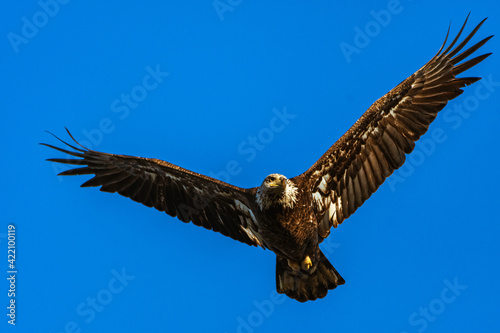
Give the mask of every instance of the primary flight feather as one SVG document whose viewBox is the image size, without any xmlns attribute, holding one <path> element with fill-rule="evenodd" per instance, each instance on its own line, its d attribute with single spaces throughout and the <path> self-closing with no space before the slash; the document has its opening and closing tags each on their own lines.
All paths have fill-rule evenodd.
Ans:
<svg viewBox="0 0 500 333">
<path fill-rule="evenodd" d="M 182 168 L 162 160 L 98 152 L 82 146 L 68 133 L 78 146 L 63 142 L 73 150 L 42 144 L 74 157 L 48 159 L 49 161 L 82 166 L 59 173 L 59 175 L 95 175 L 81 186 L 101 186 L 100 191 L 119 193 L 149 207 L 153 207 L 183 221 L 216 231 L 241 242 L 271 250 L 277 254 L 276 275 L 277 291 L 301 302 L 324 297 L 328 291 L 345 282 L 320 250 L 319 245 L 330 233 L 330 229 L 339 225 L 359 208 L 395 170 L 403 165 L 406 155 L 412 152 L 416 142 L 427 130 L 439 111 L 451 100 L 463 92 L 462 88 L 477 81 L 480 77 L 456 77 L 461 73 L 487 58 L 491 53 L 467 59 L 489 40 L 490 36 L 464 49 L 485 20 L 481 21 L 466 38 L 458 42 L 467 22 L 467 18 L 455 39 L 445 48 L 449 31 L 441 48 L 429 62 L 374 103 L 363 115 L 318 161 L 302 174 L 289 179 L 281 174 L 272 174 L 266 177 L 259 187 L 244 189 Z"/>
</svg>

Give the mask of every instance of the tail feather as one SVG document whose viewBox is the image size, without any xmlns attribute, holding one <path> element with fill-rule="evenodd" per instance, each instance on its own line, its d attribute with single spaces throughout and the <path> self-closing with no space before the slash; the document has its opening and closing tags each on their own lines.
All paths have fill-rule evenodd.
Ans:
<svg viewBox="0 0 500 333">
<path fill-rule="evenodd" d="M 339 285 L 345 284 L 344 280 L 320 250 L 320 260 L 316 267 L 309 271 L 299 270 L 295 270 L 288 265 L 288 261 L 278 256 L 276 268 L 276 279 L 277 291 L 301 302 L 305 302 L 309 300 L 314 300 L 325 297 L 329 290 L 334 289 Z"/>
</svg>

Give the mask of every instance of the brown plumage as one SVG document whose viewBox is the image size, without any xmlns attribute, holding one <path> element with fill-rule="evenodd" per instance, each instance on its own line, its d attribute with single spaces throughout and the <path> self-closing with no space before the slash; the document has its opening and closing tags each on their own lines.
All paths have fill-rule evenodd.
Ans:
<svg viewBox="0 0 500 333">
<path fill-rule="evenodd" d="M 405 160 L 405 154 L 411 153 L 415 146 L 415 142 L 428 130 L 430 124 L 449 101 L 463 93 L 462 88 L 479 80 L 479 76 L 458 78 L 456 76 L 487 58 L 491 53 L 484 54 L 464 62 L 460 63 L 488 41 L 492 36 L 487 37 L 458 54 L 487 19 L 482 20 L 465 39 L 453 49 L 466 25 L 467 18 L 457 36 L 443 52 L 449 32 L 440 50 L 429 62 L 374 103 L 352 127 L 310 168 L 304 173 L 291 180 L 313 179 L 311 191 L 318 204 L 320 238 L 329 236 L 331 226 L 337 227 L 368 199 L 394 170 L 402 166 Z"/>
<path fill-rule="evenodd" d="M 414 149 L 415 143 L 428 129 L 430 124 L 447 102 L 461 94 L 462 88 L 477 81 L 478 77 L 455 77 L 488 57 L 489 53 L 467 60 L 469 56 L 487 42 L 492 36 L 486 38 L 462 51 L 484 21 L 480 22 L 462 42 L 458 43 L 467 19 L 456 37 L 445 50 L 447 38 L 438 52 L 429 62 L 374 103 L 352 127 L 311 167 L 302 174 L 290 179 L 278 174 L 270 174 L 259 187 L 244 189 L 182 168 L 161 160 L 103 153 L 62 142 L 74 150 L 63 149 L 47 144 L 43 144 L 77 158 L 55 158 L 48 161 L 82 166 L 65 171 L 59 175 L 95 175 L 81 186 L 101 186 L 100 191 L 115 192 L 187 222 L 191 221 L 196 225 L 219 232 L 238 241 L 272 250 L 277 255 L 276 274 L 277 291 L 302 302 L 324 297 L 328 291 L 343 283 L 343 279 L 320 250 L 319 245 L 330 233 L 331 226 L 336 227 L 351 215 L 372 195 L 390 174 L 404 163 L 406 155 Z"/>
</svg>

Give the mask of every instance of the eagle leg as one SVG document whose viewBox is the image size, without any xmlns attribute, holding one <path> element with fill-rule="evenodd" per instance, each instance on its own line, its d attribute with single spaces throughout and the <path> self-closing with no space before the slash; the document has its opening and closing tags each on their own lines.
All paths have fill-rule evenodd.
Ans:
<svg viewBox="0 0 500 333">
<path fill-rule="evenodd" d="M 346 282 L 344 280 L 320 250 L 318 263 L 307 270 L 300 269 L 302 264 L 306 267 L 311 258 L 307 256 L 301 263 L 291 261 L 278 256 L 276 266 L 276 280 L 277 292 L 288 296 L 301 302 L 325 297 L 328 291 Z"/>
<path fill-rule="evenodd" d="M 287 259 L 288 266 L 294 270 L 295 271 L 300 271 L 301 267 L 298 262 Z"/>
</svg>

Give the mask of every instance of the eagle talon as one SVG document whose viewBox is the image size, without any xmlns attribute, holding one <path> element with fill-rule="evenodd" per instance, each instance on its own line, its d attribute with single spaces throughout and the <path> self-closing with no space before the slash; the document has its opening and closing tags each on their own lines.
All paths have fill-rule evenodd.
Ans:
<svg viewBox="0 0 500 333">
<path fill-rule="evenodd" d="M 312 262 L 309 256 L 306 256 L 304 260 L 303 260 L 301 264 L 301 268 L 306 271 L 310 269 L 313 265 L 312 266 Z"/>
</svg>

